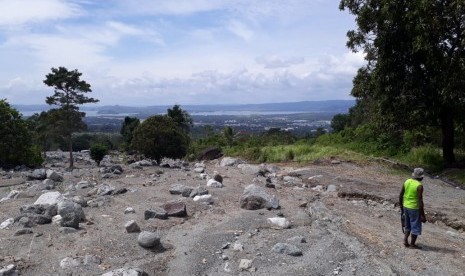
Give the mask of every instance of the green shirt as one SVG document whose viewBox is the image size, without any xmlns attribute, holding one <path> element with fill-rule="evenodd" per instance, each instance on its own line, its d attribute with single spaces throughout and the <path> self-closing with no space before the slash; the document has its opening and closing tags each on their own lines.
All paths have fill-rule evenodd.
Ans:
<svg viewBox="0 0 465 276">
<path fill-rule="evenodd" d="M 410 209 L 419 209 L 418 193 L 417 188 L 422 185 L 418 180 L 414 179 L 409 179 L 405 181 L 404 185 L 403 206 Z"/>
</svg>

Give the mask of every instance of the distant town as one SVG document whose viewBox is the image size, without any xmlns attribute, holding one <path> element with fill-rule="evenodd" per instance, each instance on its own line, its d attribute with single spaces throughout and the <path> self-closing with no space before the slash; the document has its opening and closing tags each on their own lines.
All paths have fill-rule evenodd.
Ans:
<svg viewBox="0 0 465 276">
<path fill-rule="evenodd" d="M 273 128 L 288 131 L 298 137 L 310 136 L 317 131 L 329 132 L 331 120 L 335 114 L 348 112 L 349 108 L 354 105 L 354 101 L 348 100 L 339 100 L 335 101 L 322 101 L 242 105 L 192 105 L 180 106 L 190 114 L 195 124 L 191 132 L 194 137 L 201 137 L 210 132 L 222 131 L 228 125 L 237 133 L 261 133 Z M 88 132 L 106 132 L 114 133 L 120 131 L 122 122 L 126 116 L 138 118 L 142 120 L 154 114 L 164 114 L 169 106 L 130 107 L 118 105 L 114 106 L 86 106 L 80 110 L 86 113 L 84 120 L 88 127 Z M 25 118 L 35 113 L 50 109 L 48 105 L 15 105 Z"/>
</svg>

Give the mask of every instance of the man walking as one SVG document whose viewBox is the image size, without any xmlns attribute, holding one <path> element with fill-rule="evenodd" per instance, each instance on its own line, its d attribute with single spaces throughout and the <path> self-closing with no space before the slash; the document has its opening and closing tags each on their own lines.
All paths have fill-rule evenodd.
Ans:
<svg viewBox="0 0 465 276">
<path fill-rule="evenodd" d="M 399 202 L 405 225 L 404 232 L 404 245 L 411 248 L 420 249 L 416 242 L 418 235 L 421 235 L 422 223 L 426 223 L 426 218 L 424 210 L 423 197 L 423 186 L 421 182 L 424 176 L 424 170 L 421 168 L 415 168 L 412 174 L 412 178 L 406 180 L 402 187 L 399 197 Z M 411 234 L 411 241 L 409 245 L 408 238 Z"/>
</svg>

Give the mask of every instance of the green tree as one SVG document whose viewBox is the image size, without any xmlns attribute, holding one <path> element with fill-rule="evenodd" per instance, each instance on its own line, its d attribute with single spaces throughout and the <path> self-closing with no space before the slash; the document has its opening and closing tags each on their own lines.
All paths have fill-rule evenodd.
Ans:
<svg viewBox="0 0 465 276">
<path fill-rule="evenodd" d="M 225 126 L 223 130 L 223 135 L 225 139 L 228 146 L 232 146 L 233 144 L 234 133 L 232 128 L 229 126 Z"/>
<path fill-rule="evenodd" d="M 455 144 L 455 129 L 457 122 L 465 111 L 465 46 L 465 5 L 463 0 L 414 0 L 410 1 L 396 0 L 341 0 L 339 9 L 346 9 L 356 16 L 357 29 L 348 32 L 347 46 L 354 51 L 364 50 L 367 64 L 359 70 L 354 80 L 352 95 L 365 104 L 378 129 L 390 133 L 397 133 L 400 140 L 404 131 L 426 126 L 439 128 L 442 132 L 442 141 L 443 157 L 446 164 L 455 162 L 454 148 Z"/>
<path fill-rule="evenodd" d="M 343 130 L 348 126 L 350 122 L 350 118 L 348 114 L 336 114 L 332 119 L 331 123 L 331 127 L 335 133 Z"/>
<path fill-rule="evenodd" d="M 40 154 L 40 150 L 34 146 L 32 139 L 33 135 L 29 129 L 26 121 L 22 120 L 20 113 L 9 105 L 5 100 L 0 100 L 0 166 L 22 165 L 21 164 L 32 166 L 40 165 L 42 161 Z"/>
<path fill-rule="evenodd" d="M 125 150 L 128 150 L 133 138 L 133 133 L 136 128 L 140 125 L 140 121 L 138 118 L 134 117 L 128 117 L 128 116 L 124 119 L 120 133 L 123 137 Z"/>
<path fill-rule="evenodd" d="M 191 117 L 188 112 L 182 109 L 181 109 L 180 105 L 174 105 L 172 109 L 167 109 L 167 116 L 173 119 L 174 122 L 183 130 L 187 132 L 189 132 L 190 129 L 193 125 L 193 121 Z"/>
<path fill-rule="evenodd" d="M 159 165 L 162 157 L 175 158 L 181 158 L 186 155 L 189 144 L 189 138 L 185 131 L 183 131 L 173 119 L 167 116 L 157 115 L 148 118 L 137 127 L 134 132 L 132 141 L 131 148 L 140 152 L 147 156 L 156 160 Z"/>
<path fill-rule="evenodd" d="M 56 105 L 61 107 L 52 112 L 54 123 L 60 131 L 59 133 L 68 141 L 68 147 L 70 155 L 70 168 L 74 166 L 73 157 L 72 133 L 83 129 L 83 124 L 82 119 L 85 115 L 85 113 L 79 112 L 79 107 L 77 106 L 87 103 L 95 103 L 99 100 L 90 97 L 86 97 L 85 93 L 92 92 L 90 84 L 80 79 L 82 73 L 78 72 L 77 69 L 70 71 L 64 67 L 50 69 L 52 72 L 46 75 L 46 79 L 43 81 L 46 85 L 54 88 L 54 94 L 51 96 L 46 98 L 46 103 L 50 105 Z"/>
<path fill-rule="evenodd" d="M 103 160 L 104 156 L 108 154 L 108 149 L 106 145 L 102 144 L 92 144 L 90 147 L 90 155 L 93 160 L 97 163 L 97 166 L 100 166 L 100 162 Z"/>
</svg>

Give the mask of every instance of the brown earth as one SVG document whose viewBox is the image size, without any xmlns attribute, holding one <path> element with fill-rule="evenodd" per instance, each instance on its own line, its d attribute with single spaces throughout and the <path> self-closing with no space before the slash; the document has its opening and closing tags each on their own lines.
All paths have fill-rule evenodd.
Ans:
<svg viewBox="0 0 465 276">
<path fill-rule="evenodd" d="M 253 182 L 265 187 L 265 178 L 245 173 L 238 167 L 220 167 L 218 160 L 206 162 L 206 172 L 211 175 L 217 170 L 223 177 L 224 188 L 208 188 L 215 201 L 212 205 L 206 205 L 178 195 L 171 195 L 168 190 L 172 184 L 179 183 L 189 186 L 206 186 L 207 180 L 201 179 L 190 164 L 190 170 L 152 166 L 136 170 L 123 165 L 124 173 L 111 179 L 102 179 L 102 173 L 95 167 L 78 163 L 73 173 L 64 173 L 65 181 L 56 188 L 63 193 L 70 184 L 85 180 L 98 184 L 107 183 L 116 188 L 128 188 L 128 193 L 112 196 L 102 207 L 84 207 L 87 219 L 76 233 L 63 234 L 55 224 L 33 226 L 33 234 L 14 236 L 14 232 L 21 227 L 16 223 L 9 229 L 0 229 L 0 266 L 15 264 L 20 275 L 98 275 L 123 267 L 137 267 L 152 275 L 465 275 L 465 191 L 452 187 L 438 179 L 424 178 L 425 206 L 429 222 L 423 225 L 423 233 L 418 240 L 421 250 L 410 249 L 403 247 L 399 208 L 395 206 L 402 183 L 409 177 L 409 172 L 399 173 L 388 166 L 377 163 L 362 165 L 346 162 L 333 165 L 330 161 L 312 165 L 278 164 L 281 169 L 273 180 L 277 188 L 264 188 L 280 199 L 281 210 L 241 210 L 239 201 L 245 187 Z M 167 220 L 144 219 L 144 211 L 172 200 L 180 200 L 186 203 L 188 216 L 184 218 L 171 217 Z M 130 220 L 135 220 L 142 230 L 160 232 L 162 247 L 152 250 L 141 248 L 137 242 L 137 233 L 127 234 L 123 225 Z M 0 223 L 19 214 L 19 207 L 35 202 L 39 194 L 23 194 L 18 198 L 1 202 Z M 27 181 L 19 172 L 11 173 L 12 179 L 0 179 L 0 195 L 4 196 L 12 189 L 22 190 L 39 181 Z M 275 253 L 270 249 L 277 243 L 293 243 L 286 240 L 296 236 L 304 236 L 306 243 L 294 243 L 304 254 L 296 257 Z M 86 255 L 96 256 L 101 262 L 62 269 L 59 262 L 67 256 L 81 261 Z M 283 216 L 291 222 L 290 229 L 278 229 L 267 223 L 267 218 Z M 287 183 L 281 179 L 287 174 L 298 175 L 303 182 Z M 240 259 L 252 260 L 252 267 L 246 270 L 239 270 Z M 332 184 L 336 185 L 337 192 L 325 192 L 325 188 Z M 234 251 L 233 246 L 236 242 L 242 244 L 243 251 Z M 135 209 L 135 214 L 123 214 L 127 206 Z M 72 193 L 85 196 L 89 191 L 85 189 Z M 324 190 L 311 189 L 320 184 Z M 53 168 L 61 173 L 65 170 Z M 228 242 L 230 247 L 223 249 Z"/>
</svg>

